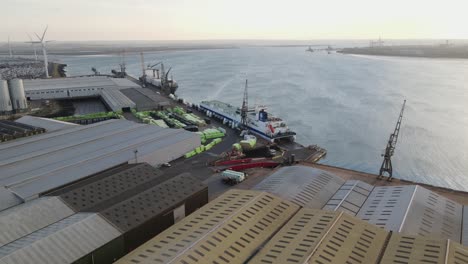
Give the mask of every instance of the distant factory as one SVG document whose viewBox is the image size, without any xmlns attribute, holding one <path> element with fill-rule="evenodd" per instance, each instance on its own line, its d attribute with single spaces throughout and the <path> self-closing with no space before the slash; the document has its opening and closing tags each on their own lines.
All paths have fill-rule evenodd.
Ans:
<svg viewBox="0 0 468 264">
<path fill-rule="evenodd" d="M 23 82 L 21 79 L 12 79 L 8 81 L 4 80 L 0 80 L 0 115 L 4 114 L 8 114 L 20 112 L 25 111 L 28 107 L 24 89 Z"/>
</svg>

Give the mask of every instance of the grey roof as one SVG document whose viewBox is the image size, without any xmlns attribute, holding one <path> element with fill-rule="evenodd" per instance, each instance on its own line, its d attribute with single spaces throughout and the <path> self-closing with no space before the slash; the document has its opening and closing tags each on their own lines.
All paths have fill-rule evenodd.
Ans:
<svg viewBox="0 0 468 264">
<path fill-rule="evenodd" d="M 395 186 L 375 187 L 360 211 L 357 216 L 372 223 L 391 231 L 402 232 L 406 234 L 428 236 L 435 236 L 456 241 L 460 241 L 462 218 L 462 206 L 446 198 L 419 186 L 412 185 L 410 186 Z"/>
<path fill-rule="evenodd" d="M 368 184 L 361 181 L 355 180 L 348 180 L 340 188 L 327 203 L 323 208 L 323 209 L 335 211 L 343 211 L 351 215 L 355 216 L 358 212 L 368 197 L 374 186 Z"/>
<path fill-rule="evenodd" d="M 127 79 L 123 78 L 114 78 L 103 76 L 92 76 L 90 77 L 75 77 L 63 78 L 41 79 L 37 79 L 23 80 L 24 88 L 26 92 L 30 91 L 43 90 L 69 89 L 90 88 L 100 88 L 113 87 L 119 89 L 129 88 L 134 87 L 141 87 Z"/>
<path fill-rule="evenodd" d="M 106 219 L 116 226 L 123 232 L 128 231 L 144 223 L 154 217 L 170 210 L 185 202 L 188 199 L 195 194 L 207 189 L 207 186 L 188 173 L 184 173 L 144 191 L 137 195 L 131 197 L 101 212 Z"/>
<path fill-rule="evenodd" d="M 71 263 L 85 256 L 121 235 L 121 233 L 97 214 L 85 213 L 78 213 L 46 227 L 4 246 L 0 248 L 0 263 L 33 263 L 56 264 Z"/>
<path fill-rule="evenodd" d="M 12 142 L 0 144 L 0 186 L 5 186 L 23 199 L 34 198 L 40 194 L 120 164 L 136 161 L 134 150 L 138 150 L 137 158 L 155 164 L 160 164 L 168 161 L 166 155 L 169 149 L 172 158 L 177 158 L 200 145 L 200 138 L 195 134 L 182 130 L 161 128 L 156 126 L 140 124 L 124 120 L 110 120 L 104 122 L 48 133 Z"/>
<path fill-rule="evenodd" d="M 80 211 L 97 212 L 104 208 L 108 208 L 110 203 L 112 205 L 133 195 L 138 193 L 142 188 L 146 189 L 154 185 L 154 181 L 165 177 L 160 177 L 162 172 L 155 168 L 147 164 L 133 164 L 120 167 L 103 172 L 81 181 L 77 183 L 47 194 L 53 196 L 57 195 L 76 211 Z"/>
<path fill-rule="evenodd" d="M 122 93 L 118 90 L 110 89 L 105 89 L 100 91 L 101 97 L 109 108 L 113 111 L 121 111 L 123 107 L 124 108 L 136 108 L 136 104 Z"/>
<path fill-rule="evenodd" d="M 1 211 L 19 204 L 23 202 L 23 200 L 9 190 L 5 188 L 0 186 L 0 211 Z"/>
<path fill-rule="evenodd" d="M 438 238 L 442 238 L 460 242 L 462 229 L 462 205 L 452 201 L 445 197 L 424 188 L 418 186 L 415 193 L 413 200 L 408 210 L 408 213 L 401 229 L 401 232 L 408 234 L 417 234 L 423 236 L 434 236 Z"/>
<path fill-rule="evenodd" d="M 314 168 L 303 166 L 292 166 L 281 168 L 254 187 L 257 190 L 266 191 L 288 200 L 296 203 L 304 207 L 317 209 L 321 209 L 327 202 L 344 183 L 345 182 L 342 178 L 327 172 Z"/>
<path fill-rule="evenodd" d="M 77 126 L 76 124 L 61 121 L 52 119 L 38 117 L 30 116 L 24 116 L 16 120 L 16 122 L 28 125 L 45 128 L 47 132 L 51 132 L 64 129 L 71 128 Z"/>
<path fill-rule="evenodd" d="M 56 197 L 47 197 L 45 198 L 41 198 L 22 204 L 1 212 L 0 215 L 0 247 L 22 237 L 71 215 L 75 212 Z"/>
</svg>

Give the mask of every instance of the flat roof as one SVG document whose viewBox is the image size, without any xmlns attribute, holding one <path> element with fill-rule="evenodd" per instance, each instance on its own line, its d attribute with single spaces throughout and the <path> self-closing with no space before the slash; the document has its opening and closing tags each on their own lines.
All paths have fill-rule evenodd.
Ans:
<svg viewBox="0 0 468 264">
<path fill-rule="evenodd" d="M 65 122 L 57 120 L 32 116 L 23 116 L 15 121 L 15 122 L 24 124 L 37 127 L 39 126 L 45 129 L 47 133 L 48 132 L 51 132 L 68 128 L 71 128 L 78 125 L 73 123 Z"/>
<path fill-rule="evenodd" d="M 135 161 L 135 150 L 138 150 L 137 157 L 149 159 L 155 163 L 168 162 L 157 157 L 165 157 L 168 148 L 174 145 L 178 145 L 177 149 L 171 148 L 171 154 L 177 157 L 182 155 L 189 149 L 194 149 L 200 143 L 198 135 L 179 129 L 166 129 L 152 125 L 140 124 L 124 120 L 110 120 L 90 125 L 71 128 L 4 143 L 0 143 L 0 186 L 4 186 L 24 200 L 34 198 L 40 194 L 70 183 L 99 172 L 130 161 Z M 179 145 L 183 143 L 183 148 Z"/>
<path fill-rule="evenodd" d="M 90 76 L 86 77 L 73 77 L 61 78 L 39 79 L 23 79 L 24 88 L 26 92 L 30 91 L 45 90 L 70 89 L 95 88 L 101 88 L 112 87 L 118 89 L 123 89 L 127 88 L 140 87 L 140 86 L 125 78 L 115 78 L 104 76 Z"/>
</svg>

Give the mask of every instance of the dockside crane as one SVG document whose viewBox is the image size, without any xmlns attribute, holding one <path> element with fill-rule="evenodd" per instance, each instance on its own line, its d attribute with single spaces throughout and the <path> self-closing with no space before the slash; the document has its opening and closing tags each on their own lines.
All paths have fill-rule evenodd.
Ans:
<svg viewBox="0 0 468 264">
<path fill-rule="evenodd" d="M 404 100 L 396 126 L 394 132 L 390 135 L 385 151 L 385 153 L 381 155 L 385 158 L 384 159 L 381 166 L 379 174 L 378 179 L 382 179 L 385 176 L 384 173 L 388 173 L 388 177 L 387 181 L 391 181 L 393 177 L 393 170 L 392 166 L 391 157 L 393 156 L 394 152 L 398 139 L 402 120 L 406 102 L 406 100 Z"/>
<path fill-rule="evenodd" d="M 241 109 L 241 124 L 245 127 L 243 128 L 247 128 L 248 120 L 247 121 L 248 117 L 248 80 L 246 80 L 245 85 L 243 100 L 242 106 Z"/>
</svg>

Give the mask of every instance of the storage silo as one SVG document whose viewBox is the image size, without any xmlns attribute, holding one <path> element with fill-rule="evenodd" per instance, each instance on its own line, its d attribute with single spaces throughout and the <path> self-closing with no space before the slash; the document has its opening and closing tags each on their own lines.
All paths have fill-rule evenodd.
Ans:
<svg viewBox="0 0 468 264">
<path fill-rule="evenodd" d="M 0 114 L 3 114 L 11 112 L 13 110 L 9 92 L 8 85 L 7 81 L 3 80 L 0 80 Z"/>
<path fill-rule="evenodd" d="M 10 93 L 10 97 L 13 107 L 14 111 L 20 111 L 28 108 L 27 102 L 26 98 L 22 79 L 13 79 L 9 81 L 8 80 L 8 84 Z"/>
</svg>

